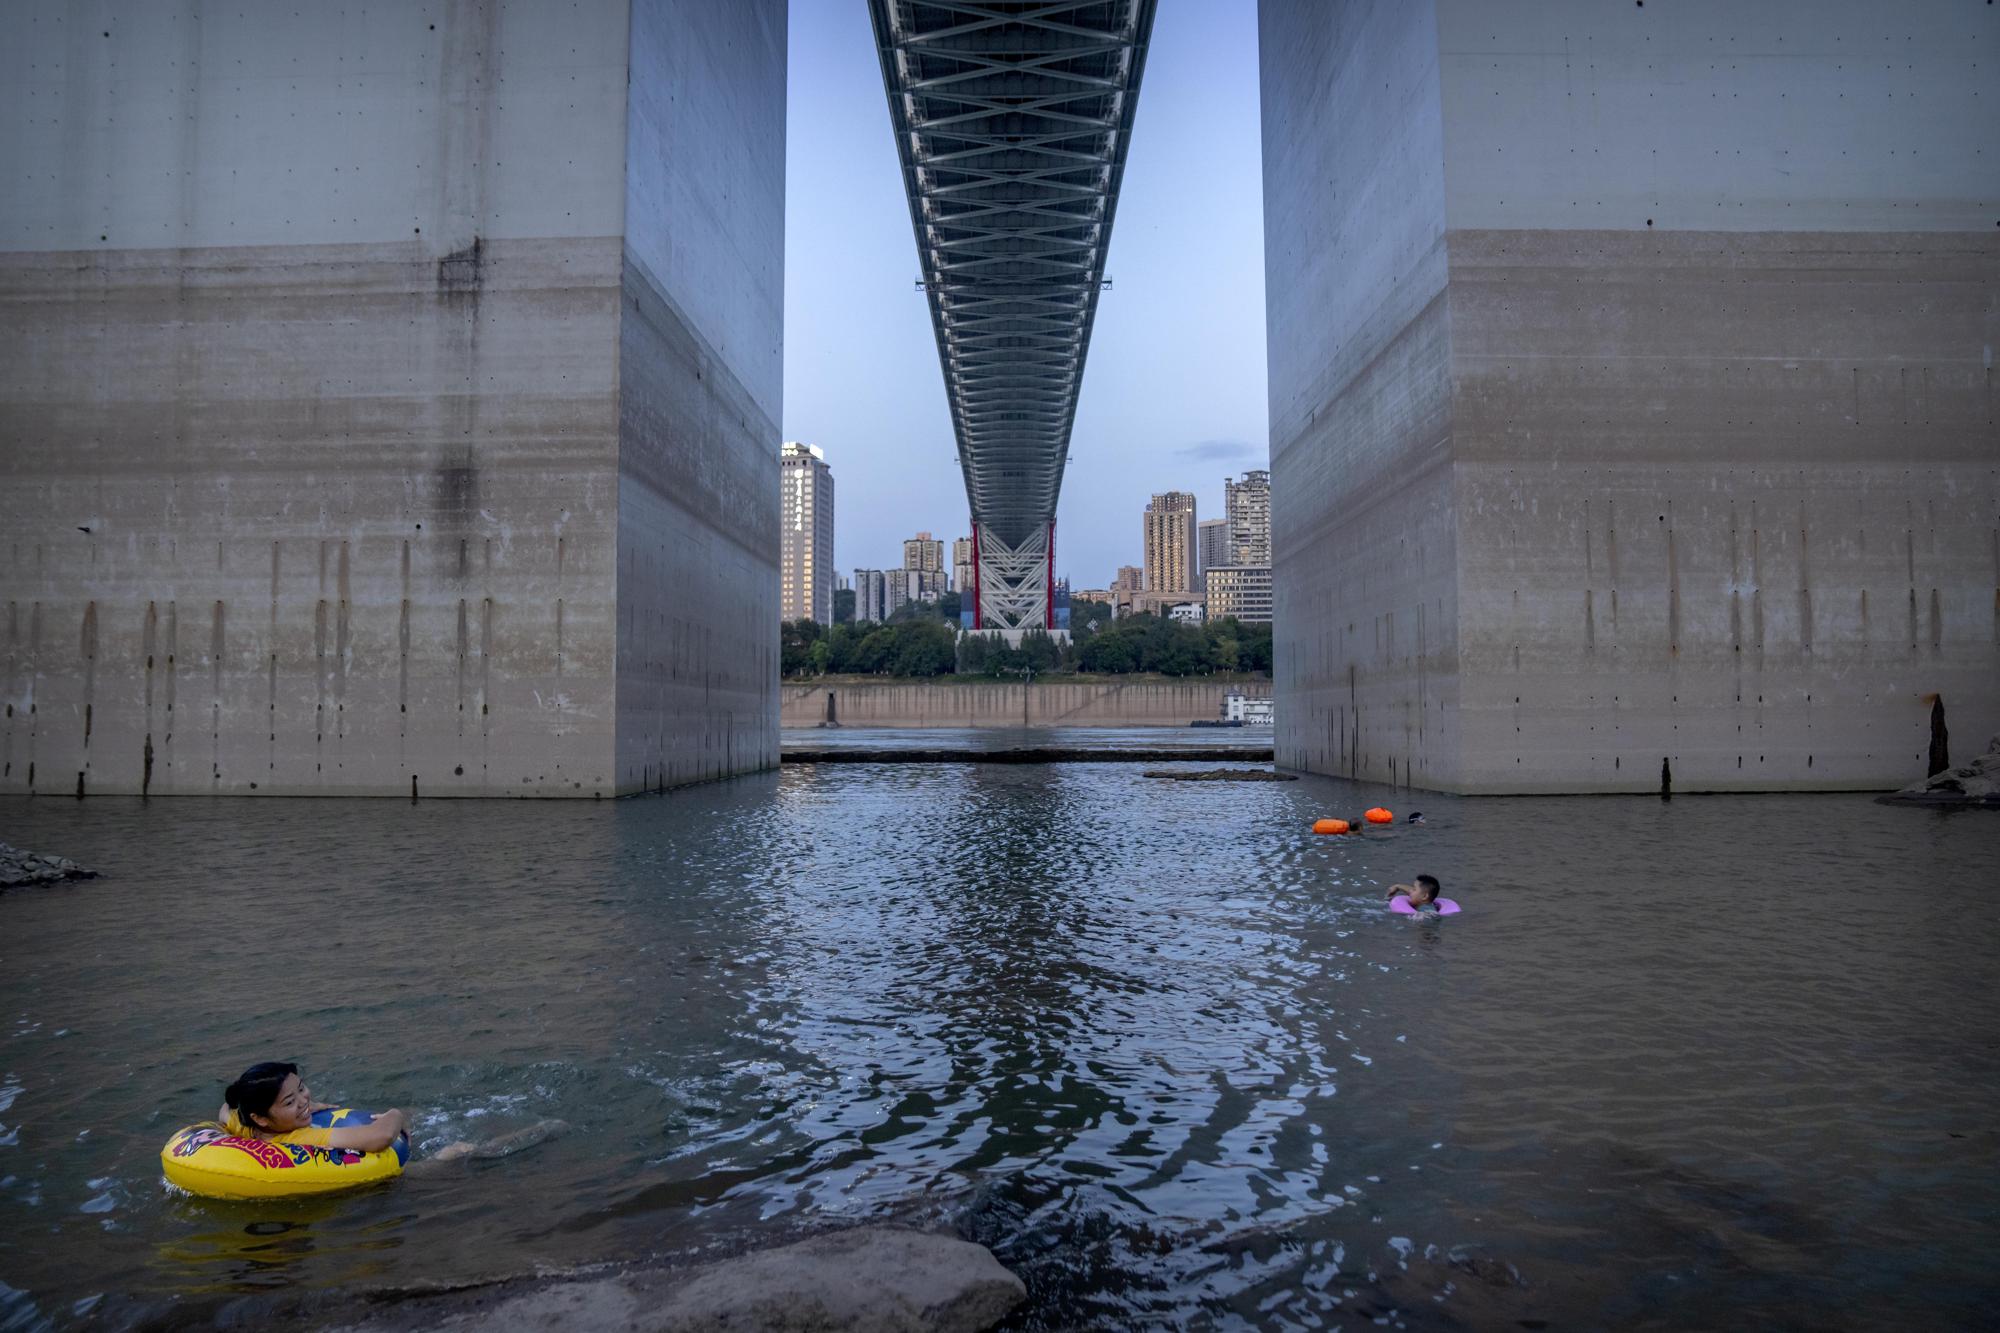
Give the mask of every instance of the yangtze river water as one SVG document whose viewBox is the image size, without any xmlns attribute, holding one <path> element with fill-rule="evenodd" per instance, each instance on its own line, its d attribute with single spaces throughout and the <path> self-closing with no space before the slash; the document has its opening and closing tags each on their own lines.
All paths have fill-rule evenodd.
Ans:
<svg viewBox="0 0 2000 1333">
<path fill-rule="evenodd" d="M 623 1260 L 674 1262 L 883 1217 L 950 1227 L 990 1247 L 1030 1290 L 1008 1327 L 1979 1327 L 2000 1295 L 2000 1049 L 1994 1039 L 2000 815 L 1880 807 L 1864 795 L 1462 799 L 1340 782 L 1180 783 L 1145 777 L 1146 764 L 813 766 L 614 803 L 55 799 L 0 801 L 0 840 L 92 864 L 103 879 L 0 896 L 0 1328 L 313 1318 L 373 1293 Z M 420 1154 L 558 1119 L 567 1132 L 507 1158 L 455 1162 L 356 1194 L 290 1204 L 207 1203 L 163 1187 L 157 1152 L 174 1128 L 211 1115 L 226 1081 L 256 1059 L 297 1061 L 319 1098 L 414 1114 Z M 1430 872 L 1465 911 L 1443 922 L 1385 912 L 1385 887 Z M 1313 837 L 1311 822 L 1383 804 L 1400 822 L 1345 837 Z"/>
</svg>

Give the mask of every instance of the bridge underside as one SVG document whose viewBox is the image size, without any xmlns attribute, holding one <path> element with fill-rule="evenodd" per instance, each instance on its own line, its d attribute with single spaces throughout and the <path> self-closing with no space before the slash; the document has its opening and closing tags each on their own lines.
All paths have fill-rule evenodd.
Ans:
<svg viewBox="0 0 2000 1333">
<path fill-rule="evenodd" d="M 1154 12 L 1153 0 L 1081 0 L 1077 3 L 948 3 L 925 0 L 871 0 L 870 6 L 975 534 L 974 586 L 969 592 L 974 627 L 1015 631 L 1052 626 L 1055 513 Z"/>
</svg>

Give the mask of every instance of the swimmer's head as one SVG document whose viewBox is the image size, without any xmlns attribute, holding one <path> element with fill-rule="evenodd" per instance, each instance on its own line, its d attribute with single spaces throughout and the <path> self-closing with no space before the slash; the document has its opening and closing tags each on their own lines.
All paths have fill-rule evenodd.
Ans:
<svg viewBox="0 0 2000 1333">
<path fill-rule="evenodd" d="M 310 1096 L 298 1073 L 296 1065 L 284 1062 L 261 1062 L 252 1066 L 225 1090 L 225 1100 L 245 1126 L 276 1134 L 287 1133 L 310 1124 Z"/>
<path fill-rule="evenodd" d="M 1422 823 L 1426 822 L 1424 814 L 1421 811 L 1410 813 L 1405 822 L 1413 824 Z"/>
<path fill-rule="evenodd" d="M 1412 902 L 1418 904 L 1432 902 L 1439 896 L 1441 889 L 1439 881 L 1433 876 L 1426 874 L 1418 874 L 1414 880 L 1414 886 L 1417 892 L 1411 895 Z"/>
</svg>

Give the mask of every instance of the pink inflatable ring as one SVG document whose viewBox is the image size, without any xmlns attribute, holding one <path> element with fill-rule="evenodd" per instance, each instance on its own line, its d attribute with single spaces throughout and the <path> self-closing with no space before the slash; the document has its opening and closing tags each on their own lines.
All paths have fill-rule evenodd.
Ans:
<svg viewBox="0 0 2000 1333">
<path fill-rule="evenodd" d="M 1411 905 L 1407 897 L 1403 895 L 1398 895 L 1390 900 L 1389 908 L 1393 912 L 1405 915 L 1432 915 L 1420 911 Z M 1461 911 L 1460 905 L 1454 900 L 1440 897 L 1433 901 L 1437 909 L 1436 915 L 1451 915 Z"/>
</svg>

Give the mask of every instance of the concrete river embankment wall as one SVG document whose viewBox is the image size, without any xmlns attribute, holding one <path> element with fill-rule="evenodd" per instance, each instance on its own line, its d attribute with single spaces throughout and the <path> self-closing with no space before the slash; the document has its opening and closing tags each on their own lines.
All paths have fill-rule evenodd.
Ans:
<svg viewBox="0 0 2000 1333">
<path fill-rule="evenodd" d="M 784 727 L 817 727 L 831 720 L 848 727 L 981 727 L 1140 726 L 1184 727 L 1193 721 L 1218 719 L 1228 691 L 1239 690 L 1252 698 L 1270 697 L 1270 681 L 1169 681 L 941 682 L 834 678 L 781 686 Z"/>
</svg>

